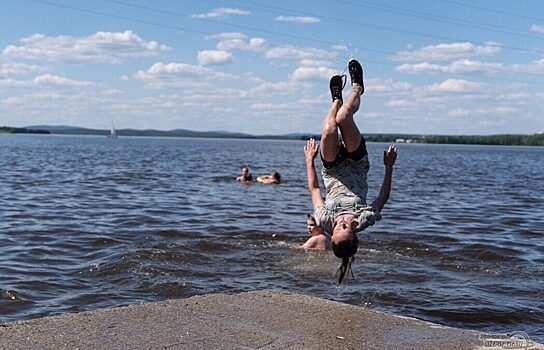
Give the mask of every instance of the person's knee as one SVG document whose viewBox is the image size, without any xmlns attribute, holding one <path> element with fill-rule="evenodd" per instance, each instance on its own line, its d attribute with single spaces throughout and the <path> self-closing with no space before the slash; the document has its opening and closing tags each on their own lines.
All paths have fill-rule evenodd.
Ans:
<svg viewBox="0 0 544 350">
<path fill-rule="evenodd" d="M 353 119 L 353 114 L 350 110 L 346 108 L 337 115 L 336 120 L 337 125 L 341 127 L 343 126 L 349 121 Z"/>
<path fill-rule="evenodd" d="M 323 124 L 323 133 L 322 131 L 323 137 L 334 135 L 337 133 L 337 126 L 336 121 L 333 122 L 332 120 L 326 119 Z"/>
</svg>

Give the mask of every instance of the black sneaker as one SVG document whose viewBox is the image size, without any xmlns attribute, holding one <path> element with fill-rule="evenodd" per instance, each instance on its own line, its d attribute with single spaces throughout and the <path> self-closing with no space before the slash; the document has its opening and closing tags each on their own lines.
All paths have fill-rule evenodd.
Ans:
<svg viewBox="0 0 544 350">
<path fill-rule="evenodd" d="M 360 85 L 362 87 L 361 96 L 364 92 L 363 71 L 363 70 L 359 62 L 354 59 L 351 59 L 348 64 L 348 67 L 351 79 L 352 85 L 356 83 Z"/>
<path fill-rule="evenodd" d="M 330 82 L 330 90 L 333 102 L 337 99 L 342 100 L 342 91 L 345 85 L 345 80 L 343 80 L 347 77 L 345 75 L 339 76 L 341 75 L 335 75 L 331 77 Z"/>
</svg>

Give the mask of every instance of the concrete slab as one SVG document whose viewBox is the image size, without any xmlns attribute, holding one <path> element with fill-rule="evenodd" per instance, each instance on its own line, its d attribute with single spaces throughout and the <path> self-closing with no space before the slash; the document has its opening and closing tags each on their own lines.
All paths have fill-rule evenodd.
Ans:
<svg viewBox="0 0 544 350">
<path fill-rule="evenodd" d="M 314 349 L 444 349 L 493 349 L 484 347 L 478 332 L 447 327 L 423 321 L 370 310 L 365 308 L 292 293 L 272 291 L 256 291 L 231 295 L 219 294 L 196 296 L 186 299 L 142 304 L 8 323 L 0 324 L 0 349 Z"/>
</svg>

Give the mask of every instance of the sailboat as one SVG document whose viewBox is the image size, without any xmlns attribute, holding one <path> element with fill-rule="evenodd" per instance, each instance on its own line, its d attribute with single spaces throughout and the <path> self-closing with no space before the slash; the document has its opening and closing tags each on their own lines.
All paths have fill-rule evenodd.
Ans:
<svg viewBox="0 0 544 350">
<path fill-rule="evenodd" d="M 108 138 L 117 138 L 117 136 L 113 122 L 112 121 L 111 126 L 110 135 L 109 133 Z"/>
</svg>

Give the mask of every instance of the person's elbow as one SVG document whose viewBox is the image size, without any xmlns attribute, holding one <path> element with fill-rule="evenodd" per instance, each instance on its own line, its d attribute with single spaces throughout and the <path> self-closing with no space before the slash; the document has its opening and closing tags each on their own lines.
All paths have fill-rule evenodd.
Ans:
<svg viewBox="0 0 544 350">
<path fill-rule="evenodd" d="M 371 207 L 375 210 L 379 212 L 381 212 L 386 203 L 387 203 L 389 196 L 385 195 L 382 194 L 377 197 L 371 205 Z"/>
</svg>

